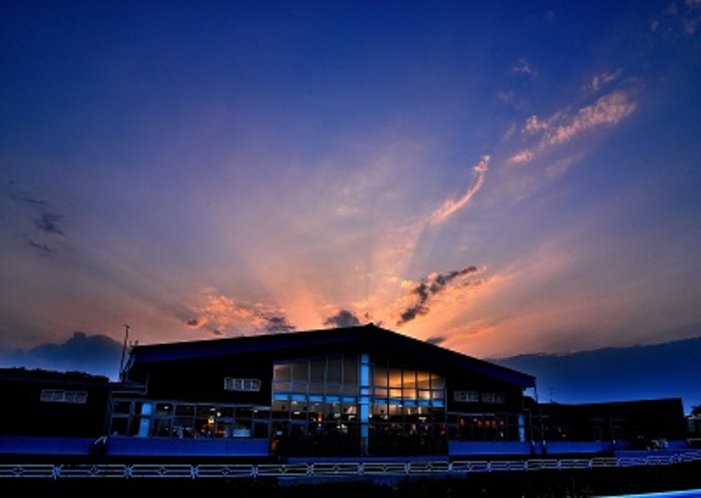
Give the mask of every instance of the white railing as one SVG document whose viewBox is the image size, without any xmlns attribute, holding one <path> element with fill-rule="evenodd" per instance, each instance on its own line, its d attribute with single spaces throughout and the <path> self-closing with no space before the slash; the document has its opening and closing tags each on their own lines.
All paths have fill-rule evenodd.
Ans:
<svg viewBox="0 0 701 498">
<path fill-rule="evenodd" d="M 102 463 L 60 464 L 0 464 L 0 478 L 41 478 L 45 479 L 98 478 L 260 478 L 268 477 L 308 479 L 312 478 L 398 476 L 414 477 L 427 476 L 455 476 L 473 473 L 498 472 L 525 472 L 543 470 L 564 470 L 619 467 L 670 465 L 701 460 L 701 450 L 688 450 L 683 452 L 660 455 L 550 459 L 425 461 L 393 462 L 360 461 L 356 462 L 269 463 L 239 464 L 212 463 L 202 464 L 145 463 L 131 464 Z"/>
</svg>

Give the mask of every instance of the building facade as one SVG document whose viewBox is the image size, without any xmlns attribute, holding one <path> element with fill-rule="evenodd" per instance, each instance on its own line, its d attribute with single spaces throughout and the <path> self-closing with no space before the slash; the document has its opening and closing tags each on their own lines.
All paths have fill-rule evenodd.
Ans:
<svg viewBox="0 0 701 498">
<path fill-rule="evenodd" d="M 109 438 L 150 438 L 188 440 L 266 441 L 266 449 L 273 455 L 310 456 L 335 456 L 448 455 L 451 441 L 509 441 L 525 443 L 529 435 L 529 415 L 524 406 L 524 390 L 535 387 L 535 377 L 411 338 L 371 324 L 348 328 L 133 347 L 125 368 L 120 389 L 114 389 L 109 408 Z"/>
</svg>

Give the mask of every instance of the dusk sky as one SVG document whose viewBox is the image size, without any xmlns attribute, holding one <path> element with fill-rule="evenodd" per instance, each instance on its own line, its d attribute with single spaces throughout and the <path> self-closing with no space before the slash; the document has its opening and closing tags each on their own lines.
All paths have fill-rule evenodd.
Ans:
<svg viewBox="0 0 701 498">
<path fill-rule="evenodd" d="M 461 2 L 383 1 L 86 2 L 9 0 L 0 4 L 0 353 L 67 341 L 77 331 L 122 340 L 128 323 L 131 338 L 143 344 L 324 328 L 368 322 L 480 358 L 657 343 L 701 335 L 701 1 Z"/>
</svg>

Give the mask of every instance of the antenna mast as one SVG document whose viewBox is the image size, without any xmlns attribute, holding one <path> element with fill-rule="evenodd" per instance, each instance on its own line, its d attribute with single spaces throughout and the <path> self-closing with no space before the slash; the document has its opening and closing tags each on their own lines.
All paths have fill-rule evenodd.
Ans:
<svg viewBox="0 0 701 498">
<path fill-rule="evenodd" d="M 123 378 L 124 374 L 124 370 L 125 358 L 128 341 L 129 331 L 130 327 L 128 324 L 124 324 L 125 330 L 125 335 L 124 339 L 122 352 L 121 356 L 119 372 L 119 381 L 125 380 Z"/>
</svg>

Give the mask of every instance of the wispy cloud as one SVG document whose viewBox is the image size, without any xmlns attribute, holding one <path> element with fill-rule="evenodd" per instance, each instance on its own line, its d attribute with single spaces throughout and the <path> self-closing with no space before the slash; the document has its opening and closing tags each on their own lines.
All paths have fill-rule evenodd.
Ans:
<svg viewBox="0 0 701 498">
<path fill-rule="evenodd" d="M 12 180 L 7 183 L 7 191 L 10 198 L 15 201 L 19 202 L 44 208 L 50 207 L 50 204 L 46 201 L 42 199 L 37 198 L 26 193 L 17 188 L 16 183 Z"/>
<path fill-rule="evenodd" d="M 619 69 L 613 72 L 605 72 L 601 74 L 593 76 L 589 84 L 589 88 L 595 92 L 597 92 L 606 86 L 616 81 L 622 75 L 622 71 L 623 70 Z"/>
<path fill-rule="evenodd" d="M 521 58 L 517 62 L 512 68 L 512 71 L 516 73 L 526 74 L 532 76 L 537 76 L 537 72 L 525 59 Z"/>
<path fill-rule="evenodd" d="M 26 241 L 29 247 L 33 248 L 38 254 L 46 256 L 53 255 L 55 252 L 55 248 L 52 247 L 45 243 L 41 243 L 36 241 L 29 237 L 26 237 Z"/>
<path fill-rule="evenodd" d="M 535 144 L 514 154 L 509 160 L 509 164 L 521 164 L 531 161 L 537 156 L 574 139 L 578 135 L 603 126 L 614 126 L 632 114 L 637 106 L 630 93 L 623 90 L 616 90 L 598 99 L 594 104 L 580 108 L 576 113 L 559 112 L 544 120 L 532 115 L 527 119 L 522 131 L 523 136 L 536 138 Z"/>
<path fill-rule="evenodd" d="M 682 2 L 676 2 L 672 1 L 666 4 L 662 12 L 663 16 L 652 20 L 650 24 L 650 28 L 652 32 L 660 33 L 663 37 L 681 35 L 687 38 L 694 38 L 698 32 L 698 28 L 701 23 L 701 0 L 686 0 Z"/>
<path fill-rule="evenodd" d="M 472 168 L 473 181 L 465 193 L 459 199 L 451 199 L 444 202 L 442 206 L 431 215 L 430 221 L 435 224 L 444 222 L 446 220 L 456 212 L 468 204 L 477 191 L 481 188 L 485 180 L 485 176 L 489 168 L 490 156 L 485 154 L 481 159 L 477 165 Z"/>
</svg>

